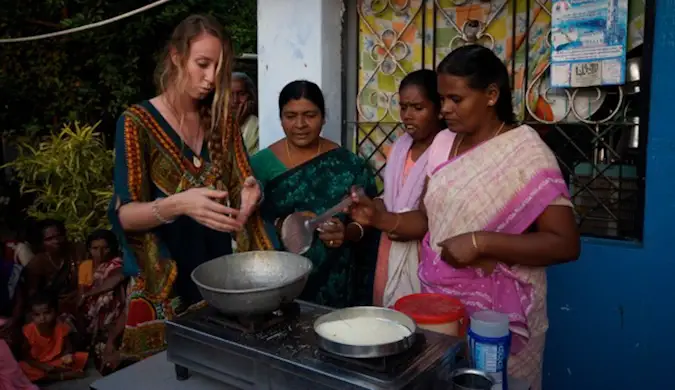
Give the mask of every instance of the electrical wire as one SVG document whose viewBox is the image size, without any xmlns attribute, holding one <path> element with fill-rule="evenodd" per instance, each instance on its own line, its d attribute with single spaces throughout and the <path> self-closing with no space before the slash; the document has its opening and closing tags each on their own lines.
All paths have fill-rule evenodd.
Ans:
<svg viewBox="0 0 675 390">
<path fill-rule="evenodd" d="M 168 2 L 172 0 L 159 0 L 152 3 L 129 12 L 104 20 L 86 25 L 60 31 L 33 36 L 16 38 L 12 38 L 0 39 L 0 44 L 7 43 L 15 43 L 39 40 L 51 38 L 66 35 L 104 26 L 132 16 L 144 12 Z"/>
</svg>

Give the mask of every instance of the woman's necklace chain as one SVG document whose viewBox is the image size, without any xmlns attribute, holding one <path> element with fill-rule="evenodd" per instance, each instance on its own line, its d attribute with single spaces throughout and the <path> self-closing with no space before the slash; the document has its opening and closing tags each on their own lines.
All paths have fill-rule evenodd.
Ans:
<svg viewBox="0 0 675 390">
<path fill-rule="evenodd" d="M 288 139 L 286 137 L 285 142 L 285 144 L 287 155 L 288 160 L 292 167 L 296 166 L 291 155 Z M 319 156 L 321 152 L 321 148 L 322 144 L 321 143 L 321 139 L 318 140 L 318 145 L 316 155 L 312 158 L 315 158 Z"/>
<path fill-rule="evenodd" d="M 62 268 L 64 264 L 65 260 L 66 259 L 62 259 L 60 263 L 61 264 L 57 266 L 52 257 L 51 254 L 47 253 L 47 256 L 51 264 L 54 268 L 54 269 L 58 270 Z"/>
<path fill-rule="evenodd" d="M 454 144 L 453 150 L 449 158 L 453 158 L 457 156 L 461 145 L 464 138 L 465 137 L 461 136 L 455 146 Z M 500 134 L 504 128 L 505 126 L 505 122 L 502 122 L 501 126 L 499 127 L 495 133 L 490 139 L 494 138 Z"/>
<path fill-rule="evenodd" d="M 174 106 L 168 102 L 167 98 L 163 94 L 162 96 L 165 105 L 169 108 L 171 114 L 178 123 L 178 127 L 176 130 L 183 141 L 187 138 L 183 132 L 183 120 L 179 116 Z M 193 153 L 193 164 L 196 168 L 200 168 L 202 164 L 200 155 L 202 150 L 194 151 L 196 150 L 189 146 Z M 198 133 L 194 140 L 198 140 L 202 137 L 200 144 L 203 143 L 203 133 L 201 123 L 199 123 L 198 129 Z"/>
</svg>

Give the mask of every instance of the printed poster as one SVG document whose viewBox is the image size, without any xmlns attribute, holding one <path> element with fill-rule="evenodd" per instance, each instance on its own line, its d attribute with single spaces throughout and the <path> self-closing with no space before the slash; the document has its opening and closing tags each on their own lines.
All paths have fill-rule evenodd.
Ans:
<svg viewBox="0 0 675 390">
<path fill-rule="evenodd" d="M 617 85 L 623 84 L 625 80 L 626 48 L 628 11 L 628 0 L 553 0 L 551 30 L 551 87 L 583 87 Z"/>
</svg>

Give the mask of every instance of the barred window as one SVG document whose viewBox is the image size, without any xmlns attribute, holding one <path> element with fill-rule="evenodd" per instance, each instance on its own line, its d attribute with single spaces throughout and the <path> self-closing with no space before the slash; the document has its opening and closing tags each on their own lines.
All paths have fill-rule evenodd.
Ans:
<svg viewBox="0 0 675 390">
<path fill-rule="evenodd" d="M 560 167 L 567 181 L 581 231 L 584 235 L 627 240 L 642 240 L 643 222 L 649 77 L 651 65 L 654 1 L 629 0 L 626 84 L 616 87 L 558 89 L 550 87 L 551 0 L 514 0 L 414 0 L 401 2 L 389 1 L 361 0 L 347 7 L 344 49 L 346 86 L 345 141 L 352 142 L 357 152 L 372 164 L 382 190 L 383 170 L 391 144 L 403 131 L 399 116 L 397 87 L 407 73 L 420 68 L 433 69 L 452 49 L 468 43 L 478 43 L 490 48 L 506 63 L 511 75 L 514 105 L 518 119 L 536 129 L 558 157 Z"/>
</svg>

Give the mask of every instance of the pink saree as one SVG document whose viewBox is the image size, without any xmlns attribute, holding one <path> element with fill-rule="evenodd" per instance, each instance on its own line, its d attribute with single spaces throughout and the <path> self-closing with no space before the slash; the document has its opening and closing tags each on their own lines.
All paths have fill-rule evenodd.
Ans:
<svg viewBox="0 0 675 390">
<path fill-rule="evenodd" d="M 422 291 L 447 294 L 459 298 L 464 304 L 469 314 L 482 310 L 493 310 L 509 314 L 513 336 L 512 354 L 509 359 L 509 374 L 514 377 L 527 380 L 532 389 L 541 389 L 541 365 L 548 322 L 546 312 L 546 269 L 518 266 L 509 266 L 499 263 L 490 275 L 477 268 L 455 269 L 440 259 L 440 248 L 434 244 L 460 234 L 476 231 L 487 231 L 517 234 L 525 232 L 549 205 L 571 205 L 567 189 L 554 155 L 533 129 L 527 126 L 521 126 L 479 145 L 467 152 L 436 167 L 431 173 L 424 202 L 428 212 L 429 232 L 423 241 L 419 273 Z M 444 153 L 447 159 L 449 149 Z"/>
</svg>

